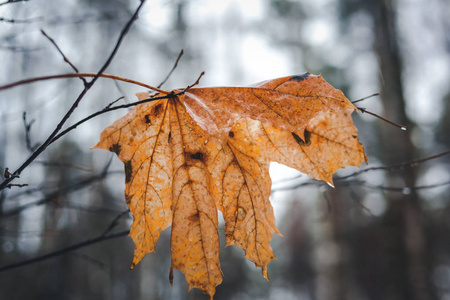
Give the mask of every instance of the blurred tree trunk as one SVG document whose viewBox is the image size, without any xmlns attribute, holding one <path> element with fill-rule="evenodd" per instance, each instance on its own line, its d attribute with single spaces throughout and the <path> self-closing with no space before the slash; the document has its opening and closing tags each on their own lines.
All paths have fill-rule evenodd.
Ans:
<svg viewBox="0 0 450 300">
<path fill-rule="evenodd" d="M 327 203 L 318 200 L 318 204 L 322 206 L 326 205 L 328 208 L 322 207 L 318 209 L 322 211 L 327 211 L 325 218 L 315 225 L 318 228 L 315 237 L 315 257 L 316 277 L 315 299 L 320 300 L 345 300 L 360 299 L 354 288 L 353 267 L 350 260 L 348 237 L 348 230 L 349 208 L 347 200 L 351 198 L 347 188 L 338 186 L 334 189 L 327 190 L 324 195 Z"/>
<path fill-rule="evenodd" d="M 387 194 L 388 207 L 383 220 L 384 241 L 383 250 L 386 255 L 384 264 L 387 268 L 384 279 L 385 287 L 385 294 L 383 299 L 413 299 L 422 300 L 433 299 L 429 279 L 429 271 L 427 267 L 427 249 L 423 216 L 419 198 L 415 191 L 406 188 L 402 194 L 392 193 Z M 380 87 L 381 97 L 384 109 L 383 116 L 398 123 L 409 126 L 407 133 L 389 126 L 381 126 L 380 138 L 381 158 L 386 166 L 393 164 L 413 160 L 415 151 L 410 136 L 414 125 L 409 121 L 405 111 L 405 104 L 401 76 L 402 70 L 396 28 L 395 4 L 390 0 L 375 0 L 373 9 L 369 10 L 375 25 L 375 37 L 374 50 L 378 57 L 380 73 Z M 410 169 L 403 174 L 392 172 L 387 173 L 386 181 L 388 186 L 400 186 L 411 187 L 415 186 L 416 176 L 414 169 Z"/>
</svg>

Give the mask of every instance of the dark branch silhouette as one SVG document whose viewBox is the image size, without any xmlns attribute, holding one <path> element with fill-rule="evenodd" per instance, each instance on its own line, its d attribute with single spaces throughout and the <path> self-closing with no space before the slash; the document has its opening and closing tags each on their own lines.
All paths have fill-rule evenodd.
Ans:
<svg viewBox="0 0 450 300">
<path fill-rule="evenodd" d="M 79 73 L 78 68 L 76 68 L 74 64 L 70 61 L 62 51 L 55 41 L 43 30 L 41 28 L 41 33 L 54 45 L 57 50 L 61 55 L 66 63 L 70 65 L 70 67 L 76 72 L 74 73 Z M 81 77 L 80 78 L 85 86 L 87 85 L 87 82 L 85 78 Z"/>
<path fill-rule="evenodd" d="M 175 69 L 176 69 L 181 58 L 184 53 L 184 50 L 182 49 L 179 54 L 174 65 L 166 77 L 157 87 L 160 88 L 170 77 Z"/>
<path fill-rule="evenodd" d="M 344 180 L 351 177 L 354 177 L 363 173 L 365 173 L 371 171 L 381 170 L 390 172 L 393 171 L 397 171 L 416 167 L 420 164 L 428 161 L 442 157 L 450 154 L 450 150 L 449 150 L 434 155 L 419 159 L 394 165 L 389 166 L 371 167 L 360 170 L 348 175 L 339 177 L 337 176 L 333 179 L 336 180 Z"/>
<path fill-rule="evenodd" d="M 10 0 L 0 3 L 0 7 L 1 6 L 14 3 L 25 2 L 30 1 L 28 0 Z"/>
<path fill-rule="evenodd" d="M 44 18 L 40 17 L 33 18 L 27 19 L 18 20 L 16 19 L 11 19 L 0 17 L 0 22 L 14 23 L 18 24 L 18 23 L 22 24 L 27 23 L 31 23 L 35 21 L 41 20 Z"/>
<path fill-rule="evenodd" d="M 115 233 L 107 234 L 106 235 L 102 234 L 101 235 L 73 245 L 53 252 L 30 259 L 11 264 L 0 267 L 0 272 L 8 271 L 9 270 L 39 262 L 53 258 L 79 249 L 88 246 L 101 242 L 125 236 L 129 234 L 129 230 L 123 231 Z"/>
<path fill-rule="evenodd" d="M 84 87 L 83 91 L 79 95 L 69 110 L 64 116 L 53 131 L 42 145 L 12 174 L 19 175 L 25 169 L 49 146 L 54 138 L 59 132 L 75 110 L 78 106 L 81 101 L 87 93 L 97 80 L 110 64 L 115 56 L 121 45 L 126 35 L 134 22 L 137 18 L 139 13 L 143 6 L 146 0 L 143 0 L 138 7 L 133 15 L 125 26 L 122 30 L 117 41 L 115 46 L 106 61 L 97 73 Z M 12 176 L 10 178 L 6 178 L 0 185 L 0 190 L 6 189 L 13 179 L 16 177 Z"/>
<path fill-rule="evenodd" d="M 31 128 L 35 121 L 34 119 L 28 122 L 26 116 L 26 112 L 23 112 L 23 113 L 22 117 L 25 129 L 25 139 L 27 148 L 30 152 L 34 152 L 35 150 L 39 145 L 40 144 L 31 145 L 31 138 L 30 136 Z"/>
</svg>

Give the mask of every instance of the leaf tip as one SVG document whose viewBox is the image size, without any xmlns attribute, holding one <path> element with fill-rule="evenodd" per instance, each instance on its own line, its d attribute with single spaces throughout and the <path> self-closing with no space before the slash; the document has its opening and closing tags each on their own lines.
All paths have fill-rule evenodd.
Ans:
<svg viewBox="0 0 450 300">
<path fill-rule="evenodd" d="M 100 140 L 98 143 L 93 146 L 90 147 L 90 149 L 96 149 L 101 148 L 100 144 L 101 142 Z"/>
<path fill-rule="evenodd" d="M 171 288 L 172 290 L 173 288 L 173 268 L 174 267 L 170 266 L 169 273 L 169 280 Z"/>
<path fill-rule="evenodd" d="M 270 282 L 269 276 L 268 275 L 268 271 L 267 267 L 262 267 L 262 271 L 261 269 L 263 275 L 266 280 Z"/>
</svg>

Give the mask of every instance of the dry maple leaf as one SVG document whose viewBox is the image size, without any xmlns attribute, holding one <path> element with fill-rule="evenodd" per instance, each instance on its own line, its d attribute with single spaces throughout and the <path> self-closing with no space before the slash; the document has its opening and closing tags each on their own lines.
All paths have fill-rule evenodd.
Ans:
<svg viewBox="0 0 450 300">
<path fill-rule="evenodd" d="M 172 264 L 170 270 L 170 278 L 174 269 L 180 269 L 185 275 L 190 288 L 197 287 L 212 298 L 216 287 L 222 280 L 219 259 L 219 248 L 217 208 L 223 212 L 227 245 L 236 244 L 246 252 L 246 257 L 262 269 L 263 274 L 267 278 L 267 264 L 275 257 L 269 243 L 273 233 L 278 233 L 269 199 L 271 184 L 268 169 L 270 161 L 277 161 L 297 169 L 316 179 L 332 182 L 331 176 L 337 169 L 351 165 L 357 166 L 366 158 L 349 114 L 356 109 L 342 93 L 332 87 L 322 77 L 307 74 L 281 78 L 261 83 L 251 87 L 192 88 L 180 95 L 142 104 L 135 107 L 125 116 L 104 130 L 96 147 L 114 151 L 125 164 L 126 185 L 125 196 L 134 220 L 130 233 L 136 245 L 132 268 L 147 254 L 153 251 L 161 231 L 172 225 L 171 238 Z M 140 100 L 148 98 L 149 93 L 138 94 Z"/>
</svg>

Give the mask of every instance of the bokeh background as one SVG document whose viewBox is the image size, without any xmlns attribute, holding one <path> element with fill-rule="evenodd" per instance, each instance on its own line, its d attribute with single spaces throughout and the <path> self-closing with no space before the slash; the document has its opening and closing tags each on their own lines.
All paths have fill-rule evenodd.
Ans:
<svg viewBox="0 0 450 300">
<path fill-rule="evenodd" d="M 274 236 L 272 243 L 277 259 L 269 264 L 270 282 L 265 281 L 259 269 L 245 259 L 243 251 L 233 246 L 224 248 L 224 237 L 221 231 L 221 259 L 224 281 L 217 289 L 216 299 L 291 299 L 344 300 L 450 299 L 450 156 L 443 155 L 450 149 L 450 2 L 446 0 L 220 0 L 152 0 L 147 3 L 106 72 L 157 86 L 168 74 L 182 48 L 185 52 L 176 69 L 163 88 L 172 89 L 192 84 L 202 71 L 206 72 L 199 86 L 244 85 L 278 77 L 307 72 L 319 74 L 354 101 L 378 92 L 382 95 L 357 104 L 408 128 L 406 132 L 366 114 L 355 113 L 354 118 L 370 164 L 338 171 L 334 189 L 280 165 L 272 164 L 273 194 L 271 199 L 282 236 Z M 125 203 L 123 165 L 110 152 L 89 149 L 97 142 L 102 129 L 128 111 L 124 109 L 102 115 L 82 125 L 51 146 L 14 182 L 27 183 L 27 187 L 6 189 L 0 192 L 0 268 L 47 254 L 108 234 L 120 233 L 128 230 L 132 220 Z M 73 72 L 40 29 L 52 37 L 64 53 L 81 72 L 97 72 L 111 52 L 123 27 L 139 4 L 137 0 L 4 1 L 0 5 L 0 85 L 27 78 Z M 161 236 L 155 253 L 149 254 L 134 270 L 130 269 L 134 246 L 130 238 L 122 235 L 37 262 L 0 272 L 0 299 L 207 299 L 197 290 L 188 291 L 183 275 L 176 271 L 172 290 L 168 282 L 170 229 Z M 52 131 L 84 87 L 80 79 L 60 79 L 24 85 L 0 92 L 0 169 L 15 170 Z M 70 118 L 68 125 L 102 109 L 120 97 L 118 104 L 136 101 L 135 93 L 145 91 L 142 87 L 100 78 Z"/>
</svg>

